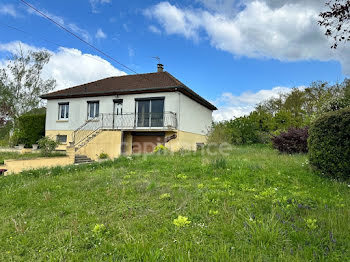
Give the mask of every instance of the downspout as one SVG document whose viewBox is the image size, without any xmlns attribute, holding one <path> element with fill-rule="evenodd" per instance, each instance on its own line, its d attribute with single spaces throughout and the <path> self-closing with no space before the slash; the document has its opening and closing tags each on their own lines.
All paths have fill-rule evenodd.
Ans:
<svg viewBox="0 0 350 262">
<path fill-rule="evenodd" d="M 181 94 L 176 87 L 175 91 L 176 90 L 178 94 L 178 103 L 177 118 L 177 130 L 179 130 L 180 124 L 180 110 L 181 98 Z"/>
</svg>

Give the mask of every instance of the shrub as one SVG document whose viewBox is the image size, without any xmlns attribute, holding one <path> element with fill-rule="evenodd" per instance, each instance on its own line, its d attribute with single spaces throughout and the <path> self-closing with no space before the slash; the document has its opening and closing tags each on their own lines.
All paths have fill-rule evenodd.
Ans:
<svg viewBox="0 0 350 262">
<path fill-rule="evenodd" d="M 208 140 L 207 140 L 209 144 L 220 144 L 230 142 L 230 131 L 225 122 L 221 122 L 223 123 L 214 123 L 208 134 Z"/>
<path fill-rule="evenodd" d="M 105 153 L 100 153 L 99 158 L 100 159 L 108 159 L 109 157 L 109 155 Z"/>
<path fill-rule="evenodd" d="M 12 136 L 11 141 L 13 145 L 18 144 L 25 144 L 26 147 L 30 147 L 34 144 L 41 138 L 45 135 L 45 118 L 46 118 L 45 114 L 39 115 L 31 115 L 28 114 L 20 116 L 17 120 L 17 128 L 14 133 L 13 138 Z"/>
<path fill-rule="evenodd" d="M 160 144 L 161 145 L 157 145 L 154 149 L 154 153 L 160 154 L 164 154 L 168 152 L 168 150 L 164 145 Z"/>
<path fill-rule="evenodd" d="M 8 139 L 3 139 L 1 140 L 0 141 L 0 147 L 8 147 L 9 146 L 9 142 Z"/>
<path fill-rule="evenodd" d="M 348 179 L 350 178 L 350 108 L 346 108 L 338 111 L 328 113 L 322 116 L 315 121 L 313 123 L 310 128 L 309 151 L 310 164 L 315 168 L 324 174 L 333 178 Z"/>
<path fill-rule="evenodd" d="M 260 132 L 258 123 L 254 122 L 254 120 L 249 117 L 240 117 L 230 121 L 228 126 L 229 126 L 232 132 L 231 135 L 231 142 L 234 144 L 251 144 L 260 143 L 260 139 L 259 134 Z"/>
<path fill-rule="evenodd" d="M 49 156 L 55 149 L 58 145 L 59 143 L 57 141 L 53 140 L 48 137 L 44 137 L 39 140 L 38 139 L 38 144 L 42 155 L 47 156 Z"/>
<path fill-rule="evenodd" d="M 295 153 L 307 153 L 308 151 L 308 146 L 307 142 L 308 136 L 308 127 L 304 127 L 306 128 L 291 128 L 286 132 L 281 132 L 280 135 L 271 137 L 271 140 L 274 148 L 279 150 L 280 152 L 292 154 Z"/>
<path fill-rule="evenodd" d="M 9 138 L 10 132 L 13 127 L 13 125 L 11 121 L 7 121 L 5 125 L 1 127 L 0 128 L 0 140 L 8 140 Z"/>
</svg>

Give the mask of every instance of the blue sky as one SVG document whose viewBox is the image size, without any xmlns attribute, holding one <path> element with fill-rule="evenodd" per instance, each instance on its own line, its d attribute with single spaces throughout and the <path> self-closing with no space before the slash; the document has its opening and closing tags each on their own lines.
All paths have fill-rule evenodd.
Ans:
<svg viewBox="0 0 350 262">
<path fill-rule="evenodd" d="M 336 52 L 330 49 L 331 41 L 324 37 L 322 29 L 317 26 L 317 14 L 324 8 L 321 0 L 220 0 L 134 1 L 100 0 L 51 1 L 27 0 L 33 5 L 89 42 L 139 73 L 155 72 L 157 62 L 151 57 L 159 56 L 166 70 L 204 97 L 217 105 L 220 110 L 214 114 L 217 120 L 232 118 L 249 112 L 257 102 L 295 87 L 307 86 L 313 81 L 320 80 L 332 82 L 341 81 L 350 74 L 350 50 L 348 46 L 341 46 Z M 111 61 L 40 16 L 31 11 L 20 1 L 0 0 L 0 65 L 6 65 L 4 59 L 20 45 L 25 49 L 34 49 L 45 48 L 51 51 L 53 56 L 49 66 L 45 70 L 45 77 L 53 77 L 57 79 L 59 89 L 109 76 L 132 72 Z M 30 34 L 10 29 L 6 26 L 13 26 Z"/>
</svg>

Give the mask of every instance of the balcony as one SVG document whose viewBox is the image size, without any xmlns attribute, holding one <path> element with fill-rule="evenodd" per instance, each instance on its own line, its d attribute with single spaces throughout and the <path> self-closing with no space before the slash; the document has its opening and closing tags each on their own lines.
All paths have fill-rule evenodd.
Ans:
<svg viewBox="0 0 350 262">
<path fill-rule="evenodd" d="M 104 113 L 99 115 L 99 117 L 89 120 L 90 121 L 94 122 L 94 126 L 99 125 L 101 129 L 122 130 L 147 130 L 151 129 L 172 130 L 177 128 L 177 120 L 176 113 L 170 112 L 165 112 L 163 113 L 140 113 L 112 114 L 108 114 Z"/>
<path fill-rule="evenodd" d="M 162 113 L 140 113 L 114 114 L 110 114 L 102 113 L 97 117 L 90 119 L 80 127 L 74 131 L 73 136 L 73 141 L 75 146 L 82 145 L 86 142 L 93 136 L 97 134 L 101 130 L 138 130 L 142 131 L 151 130 L 173 130 L 177 129 L 177 118 L 176 113 L 172 112 L 164 112 Z"/>
<path fill-rule="evenodd" d="M 146 130 L 153 129 L 172 130 L 177 128 L 177 118 L 175 113 L 171 112 L 165 112 L 163 113 L 136 113 L 118 114 L 120 115 L 112 114 L 100 114 L 99 119 L 101 122 L 102 129 L 123 130 L 133 130 L 137 129 Z"/>
</svg>

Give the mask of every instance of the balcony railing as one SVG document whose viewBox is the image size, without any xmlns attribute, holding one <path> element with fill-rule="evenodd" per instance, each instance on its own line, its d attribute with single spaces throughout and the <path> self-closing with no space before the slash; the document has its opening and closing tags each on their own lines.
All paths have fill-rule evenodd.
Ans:
<svg viewBox="0 0 350 262">
<path fill-rule="evenodd" d="M 98 121 L 101 121 L 102 129 L 166 129 L 164 130 L 171 129 L 177 129 L 177 121 L 176 114 L 172 112 L 165 112 L 163 113 L 136 113 L 118 114 L 120 115 L 114 114 L 100 114 Z"/>
<path fill-rule="evenodd" d="M 74 144 L 76 145 L 83 142 L 85 140 L 90 136 L 102 129 L 113 130 L 172 130 L 177 129 L 177 118 L 176 113 L 170 112 L 164 112 L 162 113 L 140 113 L 112 114 L 102 113 L 97 117 L 90 119 L 80 127 L 74 131 L 73 138 Z"/>
</svg>

